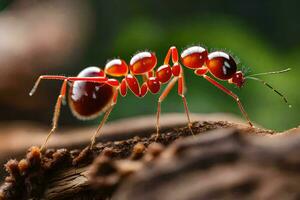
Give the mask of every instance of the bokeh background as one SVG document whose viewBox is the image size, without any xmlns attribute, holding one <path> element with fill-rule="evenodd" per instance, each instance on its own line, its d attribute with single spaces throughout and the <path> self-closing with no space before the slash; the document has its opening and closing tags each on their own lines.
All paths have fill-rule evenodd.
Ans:
<svg viewBox="0 0 300 200">
<path fill-rule="evenodd" d="M 262 77 L 280 91 L 285 94 L 292 105 L 291 109 L 273 92 L 259 83 L 251 80 L 241 90 L 223 83 L 239 95 L 251 119 L 264 127 L 278 131 L 294 127 L 299 125 L 300 101 L 299 83 L 300 67 L 300 25 L 299 2 L 278 0 L 268 1 L 253 0 L 249 1 L 230 0 L 226 1 L 210 1 L 194 0 L 176 1 L 172 0 L 130 1 L 112 0 L 108 1 L 90 0 L 51 1 L 35 0 L 0 0 L 0 119 L 2 124 L 19 120 L 37 123 L 50 127 L 52 114 L 61 83 L 57 81 L 44 81 L 33 97 L 27 95 L 39 74 L 77 75 L 79 71 L 88 66 L 104 66 L 108 59 L 119 57 L 129 62 L 132 55 L 141 50 L 150 50 L 155 52 L 161 64 L 170 46 L 176 45 L 180 51 L 189 46 L 199 44 L 210 50 L 223 50 L 231 53 L 239 62 L 239 68 L 246 67 L 250 69 L 250 73 L 255 73 L 278 70 L 290 67 L 292 71 L 285 74 Z M 187 98 L 191 112 L 200 113 L 227 112 L 242 116 L 235 101 L 203 79 L 194 75 L 192 71 L 186 69 Z M 110 120 L 148 114 L 155 114 L 158 95 L 148 95 L 144 98 L 138 99 L 130 93 L 126 98 L 120 98 L 116 107 L 111 115 Z M 68 107 L 64 105 L 60 121 L 60 127 L 70 127 L 97 124 L 100 119 L 82 122 L 73 117 Z M 162 113 L 173 112 L 184 112 L 181 100 L 177 95 L 176 88 L 162 105 Z"/>
</svg>

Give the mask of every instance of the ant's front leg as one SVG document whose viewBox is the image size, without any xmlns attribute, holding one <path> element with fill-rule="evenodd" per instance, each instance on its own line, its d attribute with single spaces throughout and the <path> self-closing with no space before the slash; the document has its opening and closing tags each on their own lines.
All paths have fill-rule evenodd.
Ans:
<svg viewBox="0 0 300 200">
<path fill-rule="evenodd" d="M 238 105 L 240 110 L 242 113 L 244 117 L 247 121 L 251 127 L 254 127 L 245 110 L 243 107 L 243 106 L 240 100 L 236 94 L 235 94 L 231 91 L 226 88 L 213 79 L 206 75 L 203 75 L 204 78 L 215 86 L 220 89 L 224 92 L 230 96 L 236 101 Z"/>
</svg>

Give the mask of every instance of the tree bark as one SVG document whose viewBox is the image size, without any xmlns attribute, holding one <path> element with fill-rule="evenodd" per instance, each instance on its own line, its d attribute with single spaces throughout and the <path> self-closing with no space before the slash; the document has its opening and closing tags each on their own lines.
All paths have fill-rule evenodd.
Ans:
<svg viewBox="0 0 300 200">
<path fill-rule="evenodd" d="M 192 129 L 193 135 L 188 127 L 164 130 L 156 140 L 156 134 L 146 134 L 141 131 L 139 136 L 128 135 L 124 138 L 115 137 L 103 142 L 99 142 L 94 149 L 84 148 L 86 141 L 81 145 L 75 144 L 69 145 L 68 149 L 50 150 L 44 153 L 40 152 L 38 148 L 33 148 L 28 152 L 25 161 L 11 161 L 5 166 L 9 174 L 1 188 L 0 199 L 64 199 L 179 199 L 251 199 L 294 199 L 299 198 L 300 168 L 300 128 L 281 133 L 276 133 L 269 130 L 254 128 L 239 124 L 222 121 L 200 121 L 193 123 Z"/>
</svg>

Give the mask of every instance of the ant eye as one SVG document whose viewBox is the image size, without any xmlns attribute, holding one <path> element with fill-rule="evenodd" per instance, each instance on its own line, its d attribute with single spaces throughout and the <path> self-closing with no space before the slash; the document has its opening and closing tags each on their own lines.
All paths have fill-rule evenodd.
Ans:
<svg viewBox="0 0 300 200">
<path fill-rule="evenodd" d="M 233 58 L 229 55 L 223 52 L 213 52 L 208 55 L 208 59 L 206 62 L 207 67 L 208 67 L 210 72 L 217 78 L 221 79 L 222 80 L 227 80 L 231 78 L 236 73 L 237 67 L 236 63 Z"/>
</svg>

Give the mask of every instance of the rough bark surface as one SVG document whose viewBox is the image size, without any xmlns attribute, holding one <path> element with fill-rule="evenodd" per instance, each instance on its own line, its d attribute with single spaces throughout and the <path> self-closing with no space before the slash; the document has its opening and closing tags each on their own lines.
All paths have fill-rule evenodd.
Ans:
<svg viewBox="0 0 300 200">
<path fill-rule="evenodd" d="M 131 177 L 121 186 L 115 194 L 113 199 L 118 200 L 137 200 L 142 199 L 146 200 L 173 199 L 179 200 L 224 199 L 270 199 L 274 200 L 291 199 L 300 199 L 300 134 L 273 138 L 268 137 L 246 136 L 240 132 L 234 129 L 223 129 L 210 132 L 210 134 L 200 135 L 194 138 L 189 138 L 176 142 L 169 147 L 152 166 L 148 166 Z"/>
<path fill-rule="evenodd" d="M 114 199 L 118 200 L 129 199 L 157 199 L 161 200 L 168 199 L 188 200 L 199 199 L 300 199 L 300 128 L 281 133 L 277 133 L 267 130 L 249 127 L 238 124 L 221 121 L 200 121 L 194 123 L 192 127 L 193 137 L 189 128 L 178 128 L 162 132 L 157 140 L 155 134 L 142 134 L 138 136 L 121 139 L 116 138 L 105 142 L 99 142 L 94 149 L 78 148 L 78 144 L 68 147 L 72 150 L 60 149 L 50 149 L 43 154 L 37 147 L 30 148 L 25 159 L 8 161 L 6 168 L 9 174 L 0 188 L 0 199 L 79 199 Z"/>
</svg>

